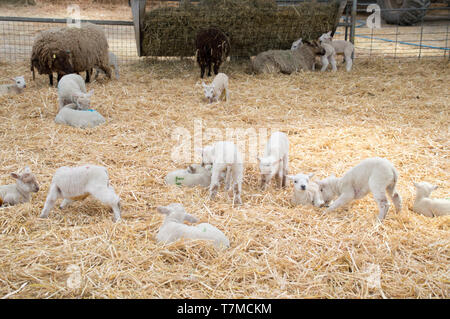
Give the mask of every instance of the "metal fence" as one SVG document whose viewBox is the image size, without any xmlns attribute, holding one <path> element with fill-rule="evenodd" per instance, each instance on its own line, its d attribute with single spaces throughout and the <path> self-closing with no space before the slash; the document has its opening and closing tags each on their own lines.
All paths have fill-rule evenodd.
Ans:
<svg viewBox="0 0 450 319">
<path fill-rule="evenodd" d="M 28 61 L 31 55 L 32 44 L 36 35 L 41 31 L 56 27 L 63 27 L 66 23 L 66 19 L 37 18 L 15 17 L 0 17 L 0 61 L 20 62 L 26 60 Z M 127 63 L 138 59 L 137 55 L 133 25 L 132 21 L 117 21 L 95 20 L 83 20 L 80 22 L 91 22 L 99 25 L 103 28 L 109 44 L 110 50 L 116 54 L 120 63 Z"/>
<path fill-rule="evenodd" d="M 355 55 L 357 59 L 376 57 L 391 58 L 400 60 L 404 59 L 432 57 L 448 58 L 450 54 L 450 8 L 429 8 L 428 11 L 439 10 L 440 14 L 435 20 L 427 16 L 414 26 L 405 26 L 391 25 L 383 23 L 380 29 L 372 29 L 367 26 L 367 10 L 358 6 L 355 30 Z M 34 18 L 16 17 L 0 17 L 0 62 L 8 61 L 15 62 L 28 61 L 31 53 L 31 49 L 34 38 L 39 32 L 57 26 L 61 26 L 66 23 L 65 19 Z M 111 51 L 117 55 L 121 64 L 135 61 L 139 59 L 137 55 L 134 30 L 132 21 L 82 20 L 101 25 L 104 29 Z M 350 17 L 348 10 L 346 15 L 342 17 L 342 22 L 335 35 L 335 39 L 348 39 L 349 35 Z"/>
</svg>

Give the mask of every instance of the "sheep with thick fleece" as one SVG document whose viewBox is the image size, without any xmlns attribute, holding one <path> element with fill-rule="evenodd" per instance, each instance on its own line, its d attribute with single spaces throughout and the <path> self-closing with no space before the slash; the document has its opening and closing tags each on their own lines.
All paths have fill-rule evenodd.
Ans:
<svg viewBox="0 0 450 319">
<path fill-rule="evenodd" d="M 324 203 L 320 190 L 319 185 L 315 182 L 309 180 L 315 173 L 307 174 L 302 174 L 301 173 L 294 175 L 288 175 L 287 178 L 293 181 L 294 185 L 294 189 L 293 196 L 291 202 L 295 205 L 312 205 L 316 207 L 321 207 Z"/>
<path fill-rule="evenodd" d="M 93 93 L 93 89 L 87 93 L 85 83 L 83 79 L 80 75 L 76 74 L 69 74 L 62 77 L 58 84 L 58 90 L 59 110 L 61 110 L 65 105 L 74 103 L 79 110 L 85 110 L 90 108 L 90 98 Z"/>
<path fill-rule="evenodd" d="M 120 199 L 115 193 L 113 188 L 109 183 L 109 179 L 106 167 L 91 165 L 85 165 L 76 167 L 62 167 L 57 170 L 54 175 L 52 181 L 45 204 L 40 216 L 42 218 L 47 218 L 57 199 L 62 198 L 64 199 L 60 206 L 61 209 L 76 200 L 81 200 L 91 195 L 106 205 L 112 208 L 114 215 L 114 221 L 118 221 L 121 217 L 120 204 Z"/>
<path fill-rule="evenodd" d="M 441 216 L 450 215 L 450 200 L 444 199 L 437 199 L 429 197 L 432 191 L 438 187 L 426 182 L 422 182 L 420 183 L 414 183 L 416 190 L 416 196 L 413 207 L 413 211 L 419 214 L 424 215 L 428 217 Z"/>
<path fill-rule="evenodd" d="M 17 76 L 19 77 L 12 78 L 10 79 L 16 83 L 12 84 L 6 84 L 0 85 L 0 95 L 11 94 L 18 94 L 22 93 L 23 89 L 26 88 L 26 84 L 25 80 L 23 76 Z"/>
<path fill-rule="evenodd" d="M 39 192 L 39 186 L 36 179 L 34 175 L 29 167 L 25 167 L 20 174 L 15 173 L 11 173 L 11 177 L 12 177 L 16 180 L 16 184 L 12 184 L 4 185 L 0 186 L 0 206 L 5 205 L 11 206 L 22 203 L 29 202 L 31 198 L 31 192 Z"/>
<path fill-rule="evenodd" d="M 228 101 L 229 96 L 228 89 L 228 77 L 226 74 L 222 73 L 218 73 L 215 77 L 213 81 L 210 85 L 206 85 L 202 80 L 202 85 L 204 89 L 204 93 L 210 104 L 211 103 L 217 101 L 221 98 L 223 101 L 223 97 L 225 97 L 224 101 Z"/>
<path fill-rule="evenodd" d="M 230 246 L 227 237 L 220 230 L 208 223 L 202 223 L 195 226 L 186 225 L 182 222 L 187 221 L 193 223 L 198 222 L 197 218 L 187 213 L 182 205 L 178 203 L 173 203 L 167 206 L 160 206 L 156 208 L 158 212 L 166 215 L 165 219 L 156 237 L 158 242 L 168 244 L 182 238 L 189 239 L 196 239 L 212 241 L 215 247 L 220 248 L 227 248 Z"/>
<path fill-rule="evenodd" d="M 275 175 L 282 187 L 286 186 L 286 177 L 288 172 L 289 150 L 289 143 L 287 135 L 284 133 L 276 131 L 271 135 L 266 145 L 264 155 L 262 158 L 258 157 L 259 167 L 261 175 L 261 187 L 264 191 L 267 185 Z"/>
<path fill-rule="evenodd" d="M 326 43 L 332 45 L 337 55 L 344 55 L 344 57 L 346 64 L 346 71 L 348 72 L 351 70 L 353 62 L 352 55 L 354 52 L 354 46 L 351 42 L 343 40 L 333 40 L 332 36 L 331 35 L 331 31 L 323 34 L 319 37 L 319 41 L 322 43 Z"/>
<path fill-rule="evenodd" d="M 336 197 L 339 196 L 330 206 L 327 210 L 332 211 L 346 204 L 355 199 L 359 199 L 365 196 L 371 191 L 379 208 L 379 213 L 378 218 L 383 221 L 389 209 L 389 203 L 386 196 L 386 191 L 393 202 L 395 206 L 397 213 L 401 211 L 401 198 L 395 189 L 396 184 L 398 180 L 398 173 L 392 163 L 383 158 L 375 157 L 366 159 L 345 173 L 343 177 L 338 178 L 333 175 L 323 180 L 317 182 L 320 188 L 323 200 L 327 204 Z"/>
<path fill-rule="evenodd" d="M 234 143 L 227 141 L 220 141 L 201 149 L 195 149 L 202 153 L 202 165 L 212 165 L 212 172 L 210 188 L 210 198 L 212 201 L 215 197 L 220 184 L 220 174 L 226 171 L 226 177 L 225 184 L 226 190 L 229 190 L 231 186 L 231 177 L 233 181 L 234 204 L 242 204 L 241 195 L 244 169 L 242 156 Z"/>
<path fill-rule="evenodd" d="M 55 123 L 69 125 L 74 127 L 83 128 L 91 128 L 99 125 L 104 123 L 105 121 L 104 117 L 101 114 L 94 110 L 77 110 L 77 106 L 73 103 L 65 106 L 60 110 L 55 118 Z"/>
</svg>

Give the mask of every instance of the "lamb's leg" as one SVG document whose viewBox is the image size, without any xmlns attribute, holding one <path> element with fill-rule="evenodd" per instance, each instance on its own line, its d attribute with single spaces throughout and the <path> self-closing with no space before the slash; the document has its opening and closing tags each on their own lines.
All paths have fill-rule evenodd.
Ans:
<svg viewBox="0 0 450 319">
<path fill-rule="evenodd" d="M 374 197 L 379 209 L 379 217 L 378 215 L 379 220 L 383 220 L 385 217 L 389 209 L 389 205 L 390 206 L 385 193 L 384 190 L 383 191 L 379 191 L 375 193 L 373 193 Z"/>
<path fill-rule="evenodd" d="M 226 171 L 225 182 L 225 190 L 228 191 L 231 189 L 231 181 L 230 183 L 231 175 L 231 168 L 232 167 L 228 166 Z"/>
<path fill-rule="evenodd" d="M 120 203 L 120 199 L 115 193 L 112 187 L 107 187 L 106 185 L 103 187 L 98 187 L 98 186 L 88 189 L 89 194 L 90 194 L 98 200 L 102 202 L 104 204 L 112 208 L 114 216 L 113 220 L 116 222 L 120 220 L 121 216 Z"/>
<path fill-rule="evenodd" d="M 279 168 L 277 173 L 278 181 L 279 181 L 278 184 L 280 188 L 284 187 L 283 182 L 284 175 L 283 174 L 284 169 L 283 168 L 283 162 L 282 160 L 279 164 Z"/>
<path fill-rule="evenodd" d="M 283 174 L 282 187 L 285 187 L 286 185 L 286 181 L 288 173 L 288 155 L 285 155 L 283 158 Z"/>
<path fill-rule="evenodd" d="M 214 163 L 212 168 L 212 172 L 210 188 L 210 199 L 213 201 L 217 193 L 219 186 L 219 182 L 220 172 L 222 172 L 224 167 L 223 168 L 223 164 L 220 164 Z"/>
<path fill-rule="evenodd" d="M 56 201 L 60 196 L 60 194 L 59 190 L 57 186 L 53 184 L 51 184 L 46 200 L 44 207 L 41 213 L 40 218 L 47 218 L 49 214 L 49 213 L 54 206 Z"/>
<path fill-rule="evenodd" d="M 345 58 L 346 62 L 346 71 L 349 72 L 351 70 L 352 66 L 352 61 L 351 54 L 350 56 Z"/>
<path fill-rule="evenodd" d="M 328 63 L 328 58 L 325 56 L 321 56 L 321 60 L 322 64 L 321 72 L 323 72 L 327 69 L 329 62 Z"/>
<path fill-rule="evenodd" d="M 335 72 L 337 71 L 336 61 L 334 55 L 331 55 L 329 59 L 332 67 L 332 71 Z"/>
<path fill-rule="evenodd" d="M 261 190 L 264 190 L 262 191 L 266 190 L 268 181 L 267 182 L 266 175 L 261 174 Z"/>
<path fill-rule="evenodd" d="M 232 172 L 234 185 L 233 189 L 234 191 L 234 205 L 238 205 L 242 204 L 241 195 L 242 190 L 243 172 L 243 165 L 241 164 L 234 164 L 232 168 Z"/>
<path fill-rule="evenodd" d="M 402 200 L 400 196 L 395 189 L 395 183 L 393 183 L 387 187 L 387 192 L 389 196 L 394 204 L 396 212 L 399 213 L 400 213 L 402 204 Z"/>
<path fill-rule="evenodd" d="M 66 206 L 70 205 L 73 201 L 74 200 L 68 199 L 63 199 L 62 203 L 60 205 L 60 209 L 64 209 Z"/>
<path fill-rule="evenodd" d="M 349 202 L 353 200 L 354 196 L 354 192 L 352 191 L 344 191 L 329 207 L 327 210 L 329 212 L 337 209 L 349 203 Z"/>
</svg>

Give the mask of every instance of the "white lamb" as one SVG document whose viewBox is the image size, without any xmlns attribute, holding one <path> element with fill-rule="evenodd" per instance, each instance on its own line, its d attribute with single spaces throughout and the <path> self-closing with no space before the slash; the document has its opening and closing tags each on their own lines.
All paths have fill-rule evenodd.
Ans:
<svg viewBox="0 0 450 319">
<path fill-rule="evenodd" d="M 270 137 L 266 145 L 264 156 L 263 158 L 257 157 L 261 174 L 261 187 L 264 191 L 267 185 L 275 175 L 282 187 L 286 186 L 286 177 L 288 172 L 289 152 L 289 143 L 287 135 L 281 132 L 274 132 Z"/>
<path fill-rule="evenodd" d="M 22 93 L 23 89 L 26 88 L 26 84 L 25 80 L 23 76 L 17 76 L 19 77 L 12 78 L 10 79 L 16 83 L 12 84 L 6 84 L 0 85 L 0 95 L 11 94 L 18 94 Z"/>
<path fill-rule="evenodd" d="M 332 45 L 325 42 L 321 42 L 321 46 L 325 49 L 325 54 L 321 56 L 320 57 L 322 65 L 321 72 L 324 72 L 327 68 L 330 63 L 332 67 L 332 71 L 335 72 L 337 71 L 336 62 L 335 57 L 336 59 L 336 54 L 335 50 Z"/>
<path fill-rule="evenodd" d="M 81 128 L 91 128 L 99 125 L 104 123 L 105 121 L 104 117 L 101 114 L 94 110 L 76 110 L 77 106 L 73 103 L 69 104 L 60 109 L 60 110 L 55 118 L 55 122 L 59 124 L 65 124 L 76 127 Z"/>
<path fill-rule="evenodd" d="M 206 85 L 202 80 L 202 85 L 204 89 L 204 93 L 210 104 L 211 103 L 217 101 L 221 98 L 223 101 L 223 96 L 225 96 L 225 101 L 228 101 L 229 96 L 228 89 L 228 76 L 223 73 L 218 73 L 215 77 L 213 81 L 210 85 Z"/>
<path fill-rule="evenodd" d="M 431 192 L 438 187 L 426 182 L 422 182 L 420 183 L 414 183 L 417 191 L 416 196 L 413 207 L 413 211 L 419 214 L 421 214 L 429 217 L 450 215 L 450 200 L 445 199 L 441 199 L 429 198 Z"/>
<path fill-rule="evenodd" d="M 300 174 L 294 175 L 289 175 L 286 177 L 294 182 L 294 188 L 292 200 L 291 200 L 294 205 L 312 205 L 316 207 L 320 207 L 325 204 L 320 191 L 319 185 L 315 182 L 309 180 L 315 173 L 307 174 Z"/>
<path fill-rule="evenodd" d="M 106 167 L 91 165 L 85 165 L 77 167 L 62 167 L 57 170 L 54 175 L 52 181 L 45 204 L 40 216 L 42 218 L 47 218 L 57 199 L 62 198 L 64 199 L 60 206 L 61 209 L 76 200 L 82 200 L 91 195 L 106 205 L 112 208 L 114 215 L 114 221 L 118 221 L 121 217 L 120 204 L 120 199 L 115 193 L 113 188 L 109 183 L 109 179 Z"/>
<path fill-rule="evenodd" d="M 202 165 L 212 165 L 212 172 L 210 188 L 210 198 L 212 201 L 215 197 L 220 184 L 220 177 L 221 173 L 226 172 L 225 185 L 226 190 L 229 190 L 231 186 L 231 177 L 233 181 L 234 204 L 241 204 L 241 194 L 244 168 L 243 167 L 243 161 L 240 153 L 234 143 L 227 141 L 220 141 L 201 149 L 197 149 L 202 155 Z"/>
<path fill-rule="evenodd" d="M 379 214 L 378 218 L 383 221 L 389 209 L 389 204 L 386 195 L 386 191 L 393 202 L 395 206 L 397 213 L 401 210 L 401 196 L 396 192 L 395 187 L 398 180 L 398 175 L 397 171 L 391 162 L 383 158 L 375 157 L 366 159 L 345 173 L 343 177 L 337 179 L 334 175 L 318 182 L 323 199 L 326 205 L 337 196 L 339 196 L 331 205 L 327 210 L 332 211 L 346 204 L 355 199 L 359 199 L 372 192 L 375 200 L 379 208 Z"/>
<path fill-rule="evenodd" d="M 65 105 L 74 103 L 79 110 L 85 110 L 90 108 L 90 99 L 93 93 L 93 89 L 87 93 L 85 85 L 85 82 L 81 76 L 77 74 L 67 74 L 62 77 L 58 83 L 58 91 L 59 109 L 62 109 Z"/>
<path fill-rule="evenodd" d="M 182 169 L 173 171 L 168 174 L 165 178 L 165 183 L 169 185 L 182 185 L 190 187 L 197 186 L 209 187 L 211 180 L 211 167 L 204 167 L 198 164 L 189 165 L 187 169 Z"/>
<path fill-rule="evenodd" d="M 344 55 L 345 63 L 346 61 L 346 69 L 348 73 L 351 70 L 353 62 L 352 55 L 354 51 L 354 46 L 351 42 L 343 40 L 333 40 L 332 36 L 331 35 L 331 31 L 323 34 L 319 37 L 319 41 L 323 43 L 327 43 L 332 45 L 337 55 Z"/>
<path fill-rule="evenodd" d="M 29 167 L 25 167 L 20 174 L 15 173 L 11 173 L 11 177 L 12 177 L 16 180 L 15 184 L 4 185 L 0 186 L 0 206 L 5 205 L 11 206 L 22 203 L 29 202 L 31 198 L 31 192 L 39 192 L 39 186 L 34 175 Z"/>
<path fill-rule="evenodd" d="M 291 46 L 291 50 L 293 51 L 296 50 L 303 44 L 302 39 L 303 38 L 299 38 L 299 39 L 293 42 Z"/>
<path fill-rule="evenodd" d="M 114 69 L 116 79 L 119 80 L 119 73 L 118 60 L 116 55 L 110 51 L 108 52 L 109 66 Z M 95 78 L 93 79 L 97 79 L 99 73 L 105 74 L 105 73 L 102 69 L 98 68 L 95 68 L 96 72 Z"/>
<path fill-rule="evenodd" d="M 215 247 L 220 248 L 227 248 L 230 246 L 227 237 L 220 230 L 208 223 L 202 223 L 195 226 L 190 226 L 183 223 L 185 221 L 193 223 L 198 222 L 197 218 L 187 213 L 182 205 L 177 203 L 173 203 L 167 206 L 160 206 L 156 208 L 159 213 L 167 215 L 156 237 L 158 242 L 168 244 L 182 238 L 189 239 L 198 239 L 212 241 Z"/>
</svg>

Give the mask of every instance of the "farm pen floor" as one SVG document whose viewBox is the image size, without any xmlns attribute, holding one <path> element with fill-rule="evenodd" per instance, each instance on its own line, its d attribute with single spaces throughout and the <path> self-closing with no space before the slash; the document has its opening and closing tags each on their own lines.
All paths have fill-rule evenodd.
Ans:
<svg viewBox="0 0 450 319">
<path fill-rule="evenodd" d="M 198 68 L 191 60 L 177 61 L 143 62 L 121 68 L 121 80 L 103 80 L 87 85 L 95 90 L 91 103 L 108 121 L 95 129 L 82 130 L 55 124 L 54 119 L 57 112 L 57 91 L 48 87 L 48 77 L 39 75 L 33 83 L 28 65 L 0 64 L 0 80 L 5 84 L 9 77 L 25 74 L 27 85 L 24 95 L 0 97 L 0 184 L 12 183 L 9 174 L 28 164 L 37 176 L 42 190 L 33 195 L 31 203 L 0 209 L 0 295 L 15 298 L 295 298 L 308 297 L 347 298 L 449 298 L 450 217 L 428 218 L 413 213 L 414 181 L 427 181 L 439 185 L 434 197 L 448 197 L 450 184 L 449 141 L 450 74 L 448 61 L 425 60 L 405 63 L 376 60 L 356 62 L 351 73 L 344 72 L 341 63 L 337 73 L 304 72 L 293 75 L 248 75 L 236 64 L 226 63 L 221 70 L 230 76 L 230 102 L 210 105 L 203 100 Z M 163 185 L 163 178 L 169 171 L 187 164 L 172 161 L 171 152 L 178 142 L 171 137 L 177 126 L 194 134 L 194 127 L 200 120 L 203 129 L 217 128 L 223 135 L 227 127 L 248 129 L 279 128 L 288 134 L 290 141 L 290 173 L 315 172 L 318 179 L 334 172 L 338 177 L 366 157 L 384 156 L 394 163 L 400 175 L 397 188 L 403 199 L 403 211 L 398 215 L 391 208 L 383 224 L 376 222 L 377 208 L 371 195 L 352 203 L 345 209 L 330 213 L 309 207 L 293 207 L 290 203 L 292 185 L 281 191 L 272 183 L 266 192 L 260 192 L 256 163 L 246 165 L 241 207 L 232 207 L 232 197 L 221 191 L 213 202 L 208 199 L 208 190 L 201 188 L 188 189 Z M 39 218 L 53 174 L 59 166 L 92 163 L 107 166 L 113 187 L 121 198 L 123 221 L 114 224 L 110 210 L 91 198 L 75 203 L 63 211 L 55 207 L 46 221 Z M 182 202 L 187 211 L 221 229 L 230 238 L 231 248 L 221 253 L 203 242 L 178 242 L 164 247 L 155 243 L 155 235 L 163 220 L 155 208 L 172 202 Z"/>
</svg>

